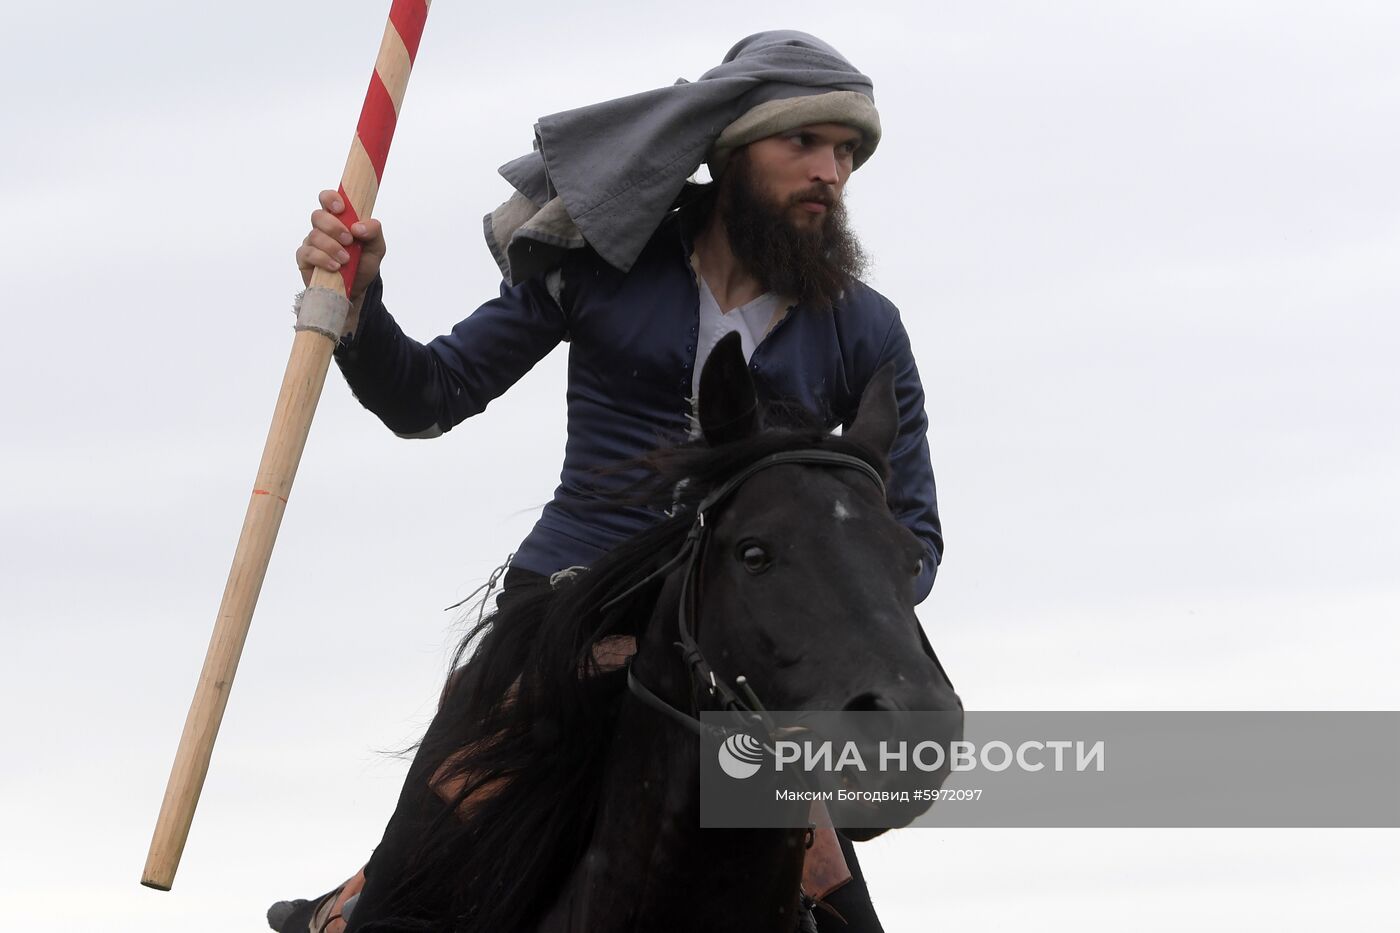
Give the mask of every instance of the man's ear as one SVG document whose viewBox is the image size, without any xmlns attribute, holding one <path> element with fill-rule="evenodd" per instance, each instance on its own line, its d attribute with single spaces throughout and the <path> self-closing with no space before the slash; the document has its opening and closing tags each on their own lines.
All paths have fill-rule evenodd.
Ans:
<svg viewBox="0 0 1400 933">
<path fill-rule="evenodd" d="M 849 429 L 842 435 L 856 440 L 883 454 L 888 455 L 898 431 L 899 412 L 894 389 L 894 363 L 888 363 L 877 371 L 865 388 L 859 403 L 856 416 Z"/>
<path fill-rule="evenodd" d="M 730 333 L 721 339 L 709 355 L 701 374 L 698 416 L 704 439 L 711 447 L 746 438 L 762 429 L 755 387 L 742 351 L 739 333 Z"/>
</svg>

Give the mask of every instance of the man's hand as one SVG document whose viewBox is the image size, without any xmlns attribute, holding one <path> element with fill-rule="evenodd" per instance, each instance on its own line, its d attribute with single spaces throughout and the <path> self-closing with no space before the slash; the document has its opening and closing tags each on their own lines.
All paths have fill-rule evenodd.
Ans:
<svg viewBox="0 0 1400 933">
<path fill-rule="evenodd" d="M 362 246 L 362 254 L 348 299 L 357 308 L 364 292 L 377 275 L 386 250 L 380 222 L 373 219 L 362 220 L 349 228 L 337 217 L 346 209 L 341 197 L 336 190 L 323 190 L 319 196 L 320 208 L 311 214 L 311 230 L 296 251 L 296 261 L 305 284 L 309 286 L 314 267 L 336 273 L 349 258 L 346 248 L 358 239 Z"/>
<path fill-rule="evenodd" d="M 361 893 L 365 884 L 364 868 L 361 868 L 355 875 L 345 883 L 339 893 L 328 905 L 324 905 L 314 918 L 311 928 L 322 930 L 326 933 L 344 933 L 347 923 L 343 915 L 345 903 L 352 897 Z"/>
</svg>

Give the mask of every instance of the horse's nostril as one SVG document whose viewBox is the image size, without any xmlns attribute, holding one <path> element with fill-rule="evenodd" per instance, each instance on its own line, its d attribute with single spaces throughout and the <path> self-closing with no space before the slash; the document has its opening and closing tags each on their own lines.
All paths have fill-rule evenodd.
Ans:
<svg viewBox="0 0 1400 933">
<path fill-rule="evenodd" d="M 887 711 L 898 711 L 899 706 L 887 698 L 876 693 L 863 693 L 854 698 L 843 707 L 843 711 L 860 711 L 864 712 Z"/>
</svg>

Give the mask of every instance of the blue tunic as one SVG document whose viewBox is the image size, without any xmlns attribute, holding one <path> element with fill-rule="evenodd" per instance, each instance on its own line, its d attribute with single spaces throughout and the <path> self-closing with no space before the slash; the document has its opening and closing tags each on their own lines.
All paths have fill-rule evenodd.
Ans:
<svg viewBox="0 0 1400 933">
<path fill-rule="evenodd" d="M 606 475 L 597 472 L 687 437 L 700 301 L 687 237 L 675 215 L 662 225 L 628 273 L 618 272 L 587 249 L 568 253 L 553 287 L 536 278 L 508 287 L 445 334 L 424 345 L 404 335 L 382 303 L 382 283 L 377 280 L 366 293 L 356 335 L 336 349 L 336 360 L 357 398 L 397 434 L 434 437 L 483 410 L 563 340 L 569 342 L 566 449 L 559 487 L 514 557 L 513 565 L 546 575 L 568 566 L 591 564 L 606 551 L 661 519 L 655 510 L 608 501 L 609 493 L 639 478 L 640 468 Z M 794 306 L 756 348 L 749 365 L 761 399 L 797 402 L 832 427 L 850 424 L 865 386 L 880 366 L 893 361 L 900 425 L 892 451 L 888 498 L 893 514 L 921 540 L 928 554 L 915 590 L 919 602 L 929 593 L 943 548 L 927 439 L 924 394 L 907 334 L 892 302 L 858 282 L 830 310 Z"/>
</svg>

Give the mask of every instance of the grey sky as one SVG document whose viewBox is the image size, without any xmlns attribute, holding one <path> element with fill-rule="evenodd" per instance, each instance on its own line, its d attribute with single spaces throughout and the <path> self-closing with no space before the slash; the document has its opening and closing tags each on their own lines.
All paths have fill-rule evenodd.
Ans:
<svg viewBox="0 0 1400 933">
<path fill-rule="evenodd" d="M 886 137 L 848 189 L 854 221 L 877 261 L 872 283 L 901 307 L 923 373 L 948 554 L 922 618 L 967 704 L 980 708 L 1397 708 L 1400 404 L 1395 311 L 1400 294 L 1399 10 L 1385 3 L 717 4 L 674 10 L 640 2 L 599 6 L 548 1 L 528 7 L 438 3 L 432 11 L 377 208 L 389 238 L 386 303 L 409 332 L 426 340 L 495 293 L 498 275 L 480 236 L 480 217 L 509 193 L 494 167 L 527 149 L 536 116 L 700 74 L 740 37 L 765 28 L 800 28 L 828 39 L 874 79 Z M 157 895 L 136 882 L 209 632 L 290 343 L 295 250 L 318 190 L 338 180 L 388 3 L 27 5 L 7 10 L 0 67 L 6 95 L 0 177 L 7 298 L 0 516 L 0 708 L 7 748 L 0 774 L 0 916 L 16 930 L 256 930 L 269 901 L 323 890 L 354 869 L 377 840 L 405 766 L 380 751 L 409 744 L 429 717 L 456 631 L 442 608 L 467 594 L 520 540 L 554 487 L 563 445 L 564 350 L 558 350 L 485 414 L 434 442 L 397 441 L 330 375 L 174 892 Z M 890 834 L 860 851 L 890 933 L 930 929 L 1372 929 L 1391 916 L 1381 880 L 1400 871 L 1395 832 L 917 831 Z"/>
</svg>

